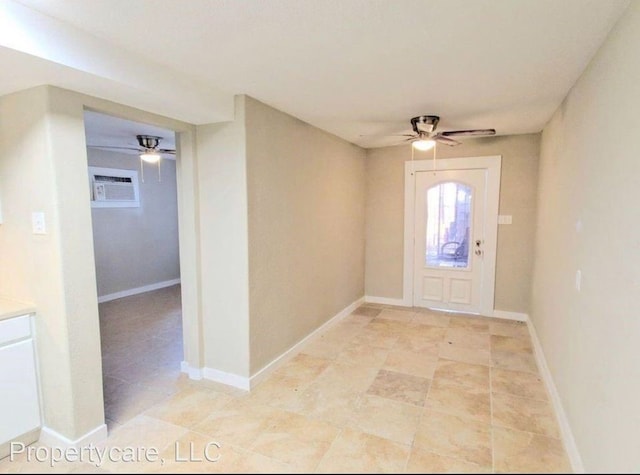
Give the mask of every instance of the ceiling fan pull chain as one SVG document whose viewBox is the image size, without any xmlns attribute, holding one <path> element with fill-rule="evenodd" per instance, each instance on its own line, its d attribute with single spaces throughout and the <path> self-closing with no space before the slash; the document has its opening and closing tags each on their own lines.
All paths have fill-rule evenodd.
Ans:
<svg viewBox="0 0 640 475">
<path fill-rule="evenodd" d="M 413 146 L 409 147 L 411 148 L 411 175 L 413 176 L 415 170 L 413 162 L 414 162 L 414 158 L 415 150 Z"/>
<path fill-rule="evenodd" d="M 161 183 L 161 164 L 162 160 L 158 160 L 158 182 Z"/>
<path fill-rule="evenodd" d="M 436 157 L 437 143 L 438 142 L 434 143 L 433 152 L 433 170 L 434 176 L 436 173 Z"/>
<path fill-rule="evenodd" d="M 142 183 L 144 183 L 144 169 L 143 164 L 144 162 L 141 157 L 140 159 L 140 163 L 141 179 Z"/>
</svg>

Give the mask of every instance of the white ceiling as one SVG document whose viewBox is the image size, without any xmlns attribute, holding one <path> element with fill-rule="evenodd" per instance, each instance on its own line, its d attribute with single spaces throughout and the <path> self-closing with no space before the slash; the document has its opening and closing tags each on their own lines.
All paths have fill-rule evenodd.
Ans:
<svg viewBox="0 0 640 475">
<path fill-rule="evenodd" d="M 21 3 L 94 35 L 102 41 L 101 45 L 133 53 L 140 63 L 148 62 L 229 94 L 245 93 L 341 137 L 364 146 L 388 145 L 389 140 L 377 140 L 360 134 L 395 133 L 408 129 L 411 116 L 433 113 L 442 117 L 439 130 L 495 127 L 500 135 L 540 131 L 567 93 L 626 6 L 627 0 L 286 0 L 242 1 L 226 0 L 21 0 Z M 181 106 L 171 94 L 163 94 L 163 112 Z M 194 122 L 203 121 L 202 113 L 194 114 Z M 100 61 L 100 55 L 94 52 L 93 61 Z M 183 103 L 180 118 L 186 118 Z"/>
</svg>

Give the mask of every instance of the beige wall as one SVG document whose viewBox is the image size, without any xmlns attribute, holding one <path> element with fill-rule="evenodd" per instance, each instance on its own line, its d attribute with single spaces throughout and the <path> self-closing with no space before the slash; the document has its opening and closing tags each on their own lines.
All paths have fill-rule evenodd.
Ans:
<svg viewBox="0 0 640 475">
<path fill-rule="evenodd" d="M 529 309 L 529 300 L 535 228 L 537 175 L 540 138 L 538 134 L 464 140 L 462 145 L 454 147 L 439 146 L 437 157 L 443 158 L 502 155 L 502 168 L 499 213 L 513 216 L 513 225 L 499 225 L 496 272 L 495 308 L 499 310 L 528 313 Z M 404 162 L 412 159 L 409 145 L 368 150 L 366 164 L 367 189 L 366 200 L 366 296 L 401 299 L 403 290 L 404 214 Z M 432 152 L 416 152 L 415 160 L 432 158 Z"/>
<path fill-rule="evenodd" d="M 101 296 L 180 278 L 178 246 L 178 224 L 176 178 L 176 164 L 174 160 L 164 159 L 161 166 L 162 180 L 158 180 L 157 165 L 145 164 L 145 182 L 139 176 L 140 208 L 92 208 L 93 237 L 96 267 L 98 295 Z M 140 171 L 140 160 L 137 155 L 124 154 L 112 151 L 87 148 L 89 166 Z"/>
<path fill-rule="evenodd" d="M 587 472 L 636 472 L 640 466 L 638 446 L 640 375 L 640 317 L 640 228 L 638 190 L 640 182 L 640 113 L 640 2 L 633 2 L 543 132 L 541 150 L 538 227 L 532 301 L 532 318 Z M 575 289 L 576 270 L 582 271 L 581 292 Z"/>
<path fill-rule="evenodd" d="M 364 218 L 365 150 L 248 97 L 246 104 L 247 146 L 247 174 L 249 225 L 249 271 L 251 355 L 251 372 L 255 373 L 351 303 L 364 295 Z"/>
<path fill-rule="evenodd" d="M 249 377 L 249 326 L 247 197 L 245 135 L 245 96 L 236 96 L 236 119 L 232 122 L 197 126 L 198 175 L 201 254 L 201 273 L 204 361 L 205 367 L 243 377 Z"/>
<path fill-rule="evenodd" d="M 32 301 L 37 306 L 36 341 L 39 359 L 45 425 L 72 440 L 103 424 L 100 345 L 90 223 L 89 199 L 82 108 L 76 109 L 66 101 L 66 92 L 55 88 L 40 87 L 3 97 L 0 101 L 0 115 L 12 119 L 0 121 L 0 189 L 5 221 L 0 227 L 0 289 L 3 294 Z M 32 235 L 30 221 L 32 211 L 44 211 L 47 222 L 47 235 Z"/>
<path fill-rule="evenodd" d="M 234 122 L 197 126 L 199 209 L 204 366 L 213 370 L 245 378 L 254 374 L 356 299 L 364 295 L 364 150 L 359 148 L 246 96 L 237 96 Z"/>
</svg>

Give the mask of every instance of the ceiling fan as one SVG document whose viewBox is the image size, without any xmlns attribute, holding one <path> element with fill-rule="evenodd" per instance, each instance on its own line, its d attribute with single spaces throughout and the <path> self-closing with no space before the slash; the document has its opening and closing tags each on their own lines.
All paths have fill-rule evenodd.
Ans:
<svg viewBox="0 0 640 475">
<path fill-rule="evenodd" d="M 140 153 L 140 158 L 145 161 L 151 163 L 156 163 L 162 158 L 162 154 L 176 155 L 176 149 L 169 149 L 159 148 L 159 143 L 164 137 L 147 135 L 135 135 L 140 147 L 99 146 L 101 145 L 87 145 L 91 148 L 97 148 L 113 150 L 134 150 Z"/>
<path fill-rule="evenodd" d="M 451 146 L 455 146 L 462 143 L 451 137 L 487 136 L 496 135 L 495 129 L 478 129 L 435 132 L 440 119 L 440 116 L 430 115 L 422 115 L 413 118 L 410 120 L 413 131 L 411 134 L 406 134 L 392 135 L 394 136 L 409 137 L 400 143 L 410 142 L 414 148 L 422 151 L 431 149 L 437 142 Z"/>
<path fill-rule="evenodd" d="M 158 181 L 161 181 L 160 161 L 163 154 L 176 155 L 176 149 L 169 149 L 159 148 L 159 143 L 164 137 L 148 135 L 135 135 L 140 147 L 101 146 L 99 145 L 86 145 L 90 148 L 94 148 L 112 150 L 134 150 L 139 152 L 140 162 L 140 170 L 143 184 L 144 182 L 144 171 L 143 162 L 153 163 L 157 163 L 158 167 Z"/>
</svg>

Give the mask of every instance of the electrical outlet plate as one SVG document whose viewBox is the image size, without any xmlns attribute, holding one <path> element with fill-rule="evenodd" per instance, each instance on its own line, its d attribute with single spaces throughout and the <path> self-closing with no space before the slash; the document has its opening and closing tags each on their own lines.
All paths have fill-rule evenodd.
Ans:
<svg viewBox="0 0 640 475">
<path fill-rule="evenodd" d="M 32 212 L 32 230 L 33 234 L 46 234 L 46 227 L 45 216 L 44 212 Z"/>
</svg>

